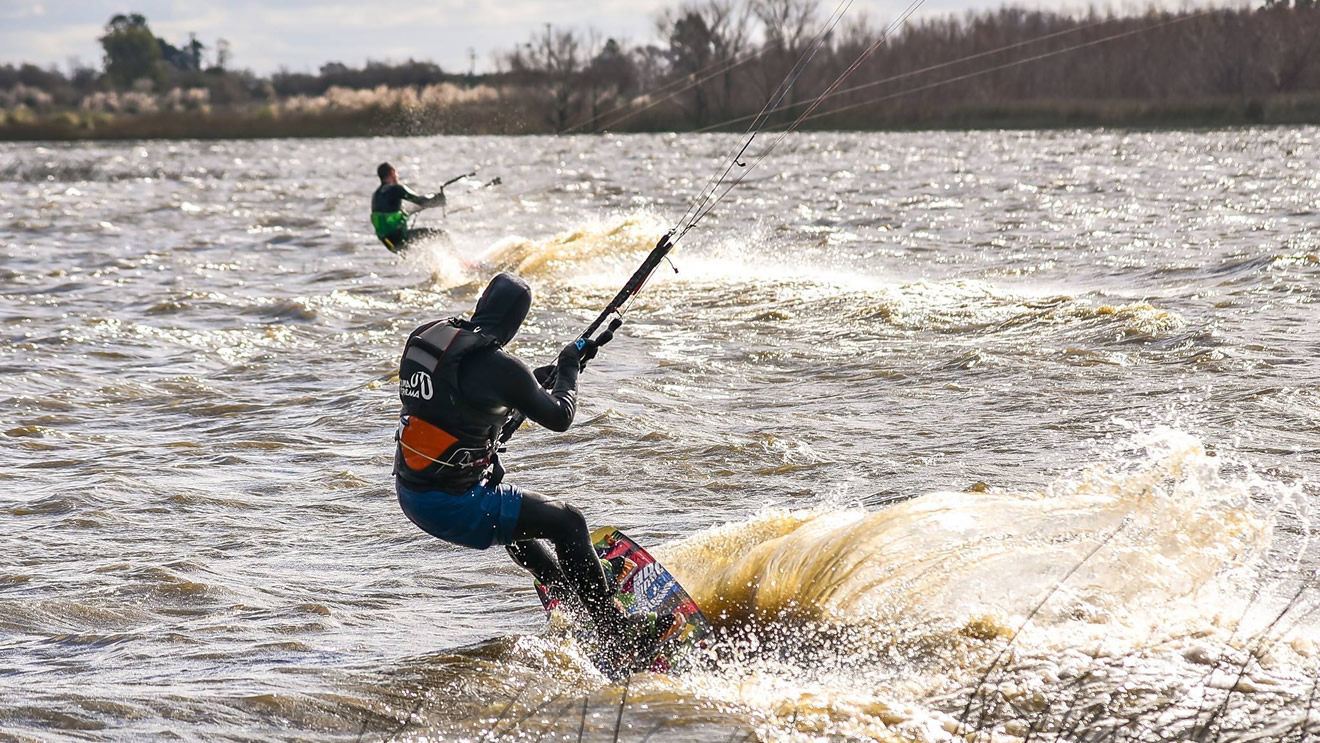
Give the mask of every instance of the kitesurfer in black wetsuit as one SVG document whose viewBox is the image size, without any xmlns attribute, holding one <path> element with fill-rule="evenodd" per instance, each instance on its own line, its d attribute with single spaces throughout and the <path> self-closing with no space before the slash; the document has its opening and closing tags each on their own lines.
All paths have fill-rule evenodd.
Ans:
<svg viewBox="0 0 1320 743">
<path fill-rule="evenodd" d="M 402 202 L 406 200 L 424 207 L 444 205 L 445 199 L 443 192 L 423 196 L 418 194 L 399 182 L 397 170 L 388 162 L 378 165 L 377 172 L 381 184 L 373 194 L 371 220 L 376 235 L 391 252 L 399 253 L 411 242 L 446 234 L 443 230 L 430 228 L 408 228 L 407 214 L 402 209 Z"/>
<path fill-rule="evenodd" d="M 577 406 L 576 389 L 580 368 L 595 352 L 594 342 L 580 339 L 562 349 L 555 363 L 533 371 L 503 348 L 514 337 L 530 308 L 531 290 L 522 279 L 503 272 L 492 279 L 481 296 L 470 320 L 454 318 L 424 324 L 409 334 L 399 366 L 401 405 L 395 461 L 396 491 L 401 508 L 416 525 L 436 537 L 471 548 L 485 549 L 496 543 L 506 545 L 514 559 L 560 596 L 579 599 L 608 640 L 625 638 L 623 653 L 645 647 L 682 620 L 676 615 L 629 617 L 614 597 L 593 547 L 584 514 L 577 508 L 503 482 L 497 451 L 516 411 L 544 427 L 562 432 L 572 424 Z M 552 371 L 557 375 L 551 389 L 541 387 Z M 555 554 L 546 549 L 540 538 L 552 542 Z"/>
</svg>

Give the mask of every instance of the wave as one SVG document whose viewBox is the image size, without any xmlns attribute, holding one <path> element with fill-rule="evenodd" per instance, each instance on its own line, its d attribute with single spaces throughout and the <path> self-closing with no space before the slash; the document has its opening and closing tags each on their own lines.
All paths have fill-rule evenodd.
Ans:
<svg viewBox="0 0 1320 743">
<path fill-rule="evenodd" d="M 0 164 L 0 182 L 35 184 L 55 184 L 95 182 L 108 183 L 144 179 L 159 181 L 222 181 L 252 174 L 194 166 L 168 165 L 158 161 L 143 161 L 114 154 L 94 159 L 55 161 L 47 157 L 37 160 L 12 159 Z"/>
<path fill-rule="evenodd" d="M 510 238 L 497 243 L 481 256 L 481 261 L 497 270 L 514 272 L 529 278 L 551 277 L 566 269 L 580 271 L 602 261 L 614 265 L 615 260 L 649 252 L 666 229 L 656 218 L 639 213 L 591 221 L 543 240 Z"/>
<path fill-rule="evenodd" d="M 1266 578 L 1266 554 L 1280 551 L 1274 540 L 1277 509 L 1302 497 L 1296 488 L 1265 480 L 1210 453 L 1190 434 L 1162 426 L 1134 436 L 1088 468 L 1038 491 L 932 492 L 878 511 L 829 508 L 766 512 L 750 520 L 708 530 L 656 552 L 726 636 L 711 666 L 687 679 L 699 693 L 750 711 L 765 722 L 765 736 L 882 737 L 938 731 L 940 739 L 972 732 L 1036 730 L 1069 739 L 1069 716 L 1088 706 L 1099 710 L 1081 730 L 1110 730 L 1150 723 L 1164 735 L 1208 720 L 1223 698 L 1250 690 L 1252 711 L 1235 721 L 1257 731 L 1305 701 L 1319 659 L 1302 606 L 1280 624 L 1282 595 Z M 1147 689 L 1146 696 L 1124 694 L 1131 688 Z"/>
<path fill-rule="evenodd" d="M 1224 479 L 1220 461 L 1191 436 L 1166 428 L 1147 435 L 1139 444 L 1143 461 L 1100 464 L 1074 478 L 1035 492 L 933 492 L 873 513 L 861 510 L 818 510 L 775 512 L 695 536 L 674 550 L 666 561 L 703 606 L 733 622 L 794 620 L 851 623 L 918 614 L 927 622 L 962 623 L 990 611 L 1019 622 L 1031 606 L 1053 591 L 1052 601 L 1033 620 L 1132 621 L 1141 607 L 1162 607 L 1174 600 L 1195 596 L 1221 583 L 1228 570 L 1250 564 L 1270 542 L 1270 523 L 1249 502 L 1254 483 Z"/>
<path fill-rule="evenodd" d="M 1066 294 L 1033 294 L 975 279 L 958 279 L 902 281 L 873 273 L 863 266 L 844 266 L 783 251 L 772 241 L 751 238 L 710 245 L 684 243 L 674 254 L 677 276 L 668 272 L 636 300 L 639 305 L 656 311 L 677 305 L 710 316 L 713 324 L 725 324 L 731 319 L 745 326 L 810 323 L 826 334 L 850 336 L 879 327 L 901 332 L 920 331 L 957 335 L 1028 335 L 1064 345 L 1105 346 L 1162 341 L 1178 335 L 1189 323 L 1176 311 L 1147 302 L 1096 301 Z M 462 269 L 467 281 L 482 273 L 513 271 L 530 279 L 570 286 L 575 290 L 552 302 L 595 305 L 632 272 L 639 257 L 651 249 L 665 228 L 654 215 L 638 212 L 587 222 L 545 239 L 510 238 L 496 244 Z M 437 281 L 458 271 L 437 271 Z"/>
</svg>

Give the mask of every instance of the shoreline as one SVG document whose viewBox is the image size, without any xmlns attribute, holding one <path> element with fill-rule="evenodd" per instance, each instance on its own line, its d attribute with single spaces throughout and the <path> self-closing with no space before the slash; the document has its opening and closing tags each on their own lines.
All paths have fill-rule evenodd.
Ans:
<svg viewBox="0 0 1320 743">
<path fill-rule="evenodd" d="M 408 109 L 376 107 L 316 112 L 279 112 L 268 106 L 195 111 L 108 115 L 69 111 L 0 123 L 0 142 L 65 142 L 88 141 L 262 139 L 439 136 L 509 136 L 557 134 L 551 127 L 534 125 L 523 111 L 482 105 Z M 862 113 L 832 115 L 803 123 L 799 131 L 889 132 L 900 131 L 1050 130 L 1080 128 L 1161 129 L 1195 129 L 1252 126 L 1320 125 L 1320 95 L 1178 100 L 1047 100 L 964 105 L 939 111 L 890 115 L 879 118 Z M 670 126 L 666 116 L 622 129 L 578 134 L 689 133 L 695 129 Z M 711 131 L 727 133 L 747 131 L 732 125 Z M 768 132 L 780 131 L 786 123 L 773 123 L 764 128 Z"/>
</svg>

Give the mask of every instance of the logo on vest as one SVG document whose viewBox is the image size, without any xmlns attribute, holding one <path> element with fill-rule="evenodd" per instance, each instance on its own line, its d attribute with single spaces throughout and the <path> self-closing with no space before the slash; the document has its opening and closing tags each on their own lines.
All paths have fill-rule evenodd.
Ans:
<svg viewBox="0 0 1320 743">
<path fill-rule="evenodd" d="M 415 371 L 408 380 L 400 380 L 400 394 L 406 397 L 420 398 L 429 401 L 433 395 L 432 381 L 430 375 L 423 371 Z"/>
</svg>

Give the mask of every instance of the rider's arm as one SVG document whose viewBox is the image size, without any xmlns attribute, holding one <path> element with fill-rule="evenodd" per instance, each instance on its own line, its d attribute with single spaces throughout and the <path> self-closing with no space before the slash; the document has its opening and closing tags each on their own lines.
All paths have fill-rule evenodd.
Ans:
<svg viewBox="0 0 1320 743">
<path fill-rule="evenodd" d="M 416 193 L 405 185 L 399 183 L 399 186 L 402 190 L 402 198 L 411 202 L 421 205 L 425 205 L 434 196 L 424 196 Z"/>
<path fill-rule="evenodd" d="M 533 371 L 534 376 L 538 384 L 544 387 L 545 382 L 556 367 L 553 363 L 535 368 Z"/>
<path fill-rule="evenodd" d="M 508 354 L 500 352 L 489 355 L 481 364 L 480 375 L 499 402 L 521 412 L 529 419 L 553 431 L 566 431 L 572 422 L 576 411 L 576 386 L 579 369 L 577 359 L 561 357 L 557 364 L 557 378 L 555 386 L 548 391 L 541 387 L 532 371 L 522 362 Z M 465 374 L 465 387 L 469 376 Z"/>
</svg>

